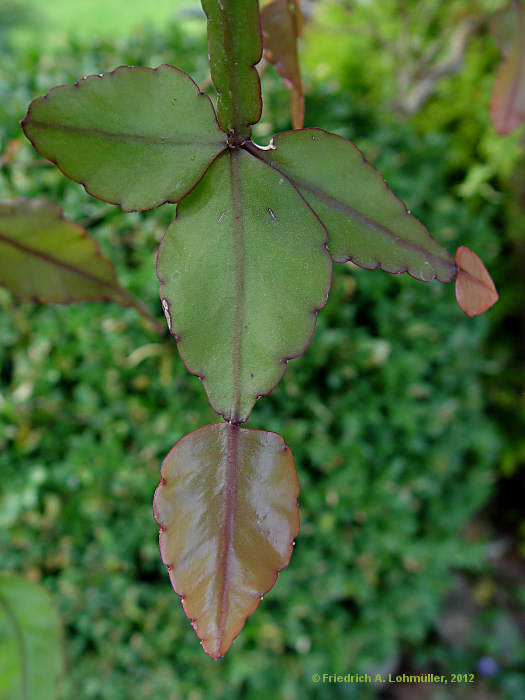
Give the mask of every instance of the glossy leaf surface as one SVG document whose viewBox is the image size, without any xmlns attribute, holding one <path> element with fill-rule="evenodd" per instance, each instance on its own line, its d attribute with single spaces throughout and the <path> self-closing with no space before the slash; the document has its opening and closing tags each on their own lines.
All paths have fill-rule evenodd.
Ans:
<svg viewBox="0 0 525 700">
<path fill-rule="evenodd" d="M 190 371 L 202 378 L 214 410 L 233 422 L 245 422 L 257 397 L 272 390 L 284 373 L 286 360 L 303 352 L 310 339 L 315 324 L 316 312 L 326 301 L 331 279 L 331 261 L 325 247 L 326 233 L 316 217 L 287 180 L 275 170 L 242 149 L 232 149 L 218 158 L 195 189 L 179 206 L 176 220 L 168 230 L 159 250 L 157 270 L 161 286 L 160 294 L 172 333 L 178 338 L 180 355 Z"/>
<path fill-rule="evenodd" d="M 59 208 L 42 200 L 17 199 L 0 202 L 0 283 L 21 300 L 57 303 L 67 303 L 73 301 L 113 301 L 125 305 L 136 305 L 130 294 L 118 284 L 112 265 L 101 253 L 97 243 L 86 234 L 83 228 L 63 217 Z"/>
<path fill-rule="evenodd" d="M 475 253 L 465 246 L 460 246 L 456 252 L 456 261 L 458 268 L 455 288 L 457 301 L 461 309 L 468 315 L 472 317 L 483 313 L 496 303 L 498 299 L 498 294 L 494 283 L 480 258 Z"/>
<path fill-rule="evenodd" d="M 491 102 L 491 115 L 495 129 L 501 134 L 506 134 L 511 132 L 525 120 L 525 9 L 520 0 L 514 0 L 510 4 L 498 11 L 495 15 L 491 24 L 491 30 L 504 58 L 493 91 Z"/>
<path fill-rule="evenodd" d="M 261 596 L 274 585 L 278 572 L 288 564 L 299 527 L 297 500 L 299 490 L 293 458 L 281 436 L 270 432 L 243 429 L 227 423 L 204 427 L 182 438 L 167 455 L 162 466 L 162 480 L 155 494 L 154 503 L 155 518 L 161 527 L 160 548 L 163 561 L 169 568 L 172 585 L 181 598 L 186 614 L 191 621 L 206 653 L 215 658 L 223 656 L 259 603 Z"/>
<path fill-rule="evenodd" d="M 261 8 L 261 20 L 263 36 L 264 58 L 273 65 L 290 91 L 290 101 L 293 129 L 302 129 L 304 120 L 304 99 L 297 47 L 297 40 L 303 26 L 304 20 L 300 9 L 298 0 L 273 0 Z"/>
<path fill-rule="evenodd" d="M 101 76 L 90 76 L 74 84 L 54 88 L 48 94 L 33 101 L 22 124 L 25 133 L 39 152 L 57 165 L 70 178 L 83 184 L 89 193 L 105 201 L 120 204 L 124 210 L 143 210 L 155 207 L 165 202 L 178 202 L 198 181 L 212 160 L 225 146 L 225 139 L 218 126 L 210 100 L 202 94 L 188 75 L 172 66 L 162 65 L 155 69 L 140 67 L 122 67 Z"/>
<path fill-rule="evenodd" d="M 286 175 L 296 186 L 317 214 L 328 231 L 328 247 L 335 262 L 352 261 L 362 267 L 372 269 L 378 268 L 393 273 L 405 272 L 422 281 L 439 280 L 446 283 L 456 275 L 456 267 L 453 259 L 445 248 L 430 236 L 426 228 L 414 217 L 388 187 L 379 172 L 367 162 L 361 152 L 350 141 L 319 129 L 306 129 L 277 135 L 269 149 L 249 149 L 266 160 L 276 171 Z"/>
<path fill-rule="evenodd" d="M 57 685 L 62 666 L 61 627 L 57 611 L 50 596 L 45 589 L 18 575 L 1 573 L 0 578 L 0 697 L 9 700 L 51 700 L 56 697 Z"/>
<path fill-rule="evenodd" d="M 262 48 L 257 0 L 202 0 L 202 5 L 208 19 L 208 44 L 212 79 L 218 93 L 217 111 L 219 122 L 223 130 L 237 142 L 241 142 L 250 135 L 250 125 L 258 122 L 262 109 L 261 92 L 259 76 L 254 66 L 261 60 Z"/>
</svg>

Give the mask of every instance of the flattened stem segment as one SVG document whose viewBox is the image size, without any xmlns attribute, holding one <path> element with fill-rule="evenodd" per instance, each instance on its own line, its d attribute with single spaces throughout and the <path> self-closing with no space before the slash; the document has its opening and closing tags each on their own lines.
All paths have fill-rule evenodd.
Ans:
<svg viewBox="0 0 525 700">
<path fill-rule="evenodd" d="M 240 146 L 250 137 L 251 125 L 259 121 L 262 109 L 260 80 L 255 65 L 260 61 L 262 54 L 262 44 L 258 5 L 258 0 L 202 0 L 202 5 L 208 20 L 208 42 L 210 61 L 211 76 L 218 93 L 217 112 L 221 128 L 228 135 L 230 146 Z"/>
</svg>

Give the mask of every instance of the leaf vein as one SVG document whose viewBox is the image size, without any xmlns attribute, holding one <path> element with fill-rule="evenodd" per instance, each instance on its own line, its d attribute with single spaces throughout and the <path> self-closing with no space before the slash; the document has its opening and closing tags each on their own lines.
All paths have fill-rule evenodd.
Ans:
<svg viewBox="0 0 525 700">
<path fill-rule="evenodd" d="M 81 135 L 98 136 L 105 139 L 120 142 L 132 141 L 153 144 L 204 146 L 213 145 L 223 143 L 223 139 L 205 140 L 183 135 L 178 132 L 177 135 L 149 135 L 133 133 L 118 133 L 105 131 L 94 127 L 80 127 L 62 124 L 56 124 L 28 118 L 24 121 L 24 125 L 32 126 L 40 128 L 66 132 Z"/>
<path fill-rule="evenodd" d="M 118 285 L 72 265 L 66 262 L 53 257 L 44 252 L 31 248 L 11 239 L 0 233 L 0 241 L 7 245 L 14 247 L 27 254 L 43 260 L 49 264 L 62 268 L 77 275 L 85 278 L 111 290 L 117 292 L 120 296 L 123 290 Z"/>
</svg>

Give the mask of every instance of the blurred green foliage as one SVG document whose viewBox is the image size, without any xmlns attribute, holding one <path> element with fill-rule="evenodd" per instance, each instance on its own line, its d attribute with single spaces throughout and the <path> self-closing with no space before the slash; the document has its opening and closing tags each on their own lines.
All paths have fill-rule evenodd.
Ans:
<svg viewBox="0 0 525 700">
<path fill-rule="evenodd" d="M 0 546 L 5 567 L 42 581 L 56 596 L 65 625 L 67 672 L 62 682 L 61 698 L 120 700 L 126 698 L 319 698 L 376 696 L 372 686 L 313 685 L 311 674 L 395 670 L 403 649 L 411 649 L 423 665 L 469 673 L 481 655 L 493 656 L 513 683 L 490 681 L 506 699 L 525 695 L 525 678 L 489 636 L 494 615 L 481 620 L 471 652 L 428 643 L 427 631 L 440 620 L 442 602 L 455 569 L 481 576 L 486 570 L 486 535 L 464 536 L 466 522 L 488 500 L 502 454 L 516 451 L 519 420 L 509 435 L 498 418 L 502 403 L 516 397 L 517 372 L 512 338 L 499 331 L 519 312 L 516 270 L 506 257 L 514 244 L 504 228 L 514 195 L 508 180 L 520 154 L 509 156 L 491 131 L 487 106 L 497 55 L 486 31 L 474 37 L 461 71 L 448 79 L 413 118 L 404 119 L 389 106 L 384 76 L 396 74 L 396 55 L 381 49 L 365 31 L 332 34 L 314 21 L 305 38 L 307 122 L 353 139 L 410 208 L 450 250 L 463 243 L 482 254 L 503 298 L 488 315 L 470 320 L 456 307 L 452 285 L 422 284 L 407 277 L 363 270 L 348 264 L 336 267 L 332 292 L 306 355 L 290 363 L 284 380 L 274 393 L 257 404 L 249 425 L 281 432 L 294 453 L 300 482 L 301 532 L 291 561 L 223 661 L 213 662 L 203 654 L 160 560 L 150 504 L 163 456 L 179 437 L 215 419 L 199 381 L 185 372 L 172 339 L 156 337 L 134 310 L 99 304 L 53 307 L 21 304 L 0 289 Z M 36 45 L 28 52 L 5 51 L 0 64 L 0 151 L 14 154 L 0 171 L 0 197 L 41 195 L 63 206 L 67 216 L 87 225 L 117 269 L 121 282 L 161 317 L 153 259 L 163 231 L 175 213 L 172 205 L 147 213 L 128 214 L 93 199 L 38 157 L 22 139 L 18 124 L 30 100 L 58 84 L 127 64 L 175 63 L 200 81 L 208 74 L 206 39 L 169 25 L 164 33 L 145 28 L 129 40 L 78 42 L 50 52 Z M 255 137 L 262 143 L 275 131 L 288 128 L 288 96 L 271 68 L 264 77 L 265 111 Z M 397 37 L 397 4 L 384 2 L 379 13 L 389 33 Z M 486 166 L 483 177 L 471 173 L 478 166 Z M 428 37 L 447 28 L 431 27 Z"/>
<path fill-rule="evenodd" d="M 45 588 L 18 575 L 0 573 L 0 698 L 14 700 L 37 697 L 41 700 L 52 700 L 56 697 L 58 680 L 62 669 L 62 644 L 60 619 L 52 600 Z"/>
</svg>

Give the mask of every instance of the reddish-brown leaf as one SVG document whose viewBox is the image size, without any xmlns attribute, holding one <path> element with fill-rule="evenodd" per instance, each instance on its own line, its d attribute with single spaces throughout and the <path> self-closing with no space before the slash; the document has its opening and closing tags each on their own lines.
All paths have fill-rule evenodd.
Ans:
<svg viewBox="0 0 525 700">
<path fill-rule="evenodd" d="M 298 0 L 274 0 L 260 9 L 263 36 L 264 58 L 273 65 L 290 91 L 290 107 L 293 129 L 301 129 L 304 122 L 304 97 L 297 48 L 297 40 L 304 23 L 304 18 L 301 12 Z"/>
<path fill-rule="evenodd" d="M 491 115 L 495 129 L 502 135 L 509 133 L 521 124 L 525 118 L 525 11 L 520 0 L 513 0 L 510 4 L 496 13 L 491 24 L 491 31 L 505 59 L 500 67 L 492 95 L 491 104 Z"/>
<path fill-rule="evenodd" d="M 465 246 L 461 246 L 457 249 L 455 258 L 458 269 L 455 288 L 457 301 L 461 309 L 469 316 L 475 316 L 483 313 L 496 303 L 498 296 L 496 288 L 482 261 L 475 253 Z"/>
<path fill-rule="evenodd" d="M 184 609 L 202 643 L 204 651 L 214 659 L 223 656 L 244 625 L 246 618 L 254 612 L 261 598 L 275 583 L 278 572 L 288 564 L 299 525 L 297 501 L 298 485 L 293 458 L 282 437 L 274 433 L 247 429 L 228 423 L 205 426 L 182 438 L 167 455 L 162 466 L 162 479 L 154 498 L 154 515 L 161 528 L 159 541 L 163 561 L 168 567 L 173 588 L 181 597 Z"/>
</svg>

